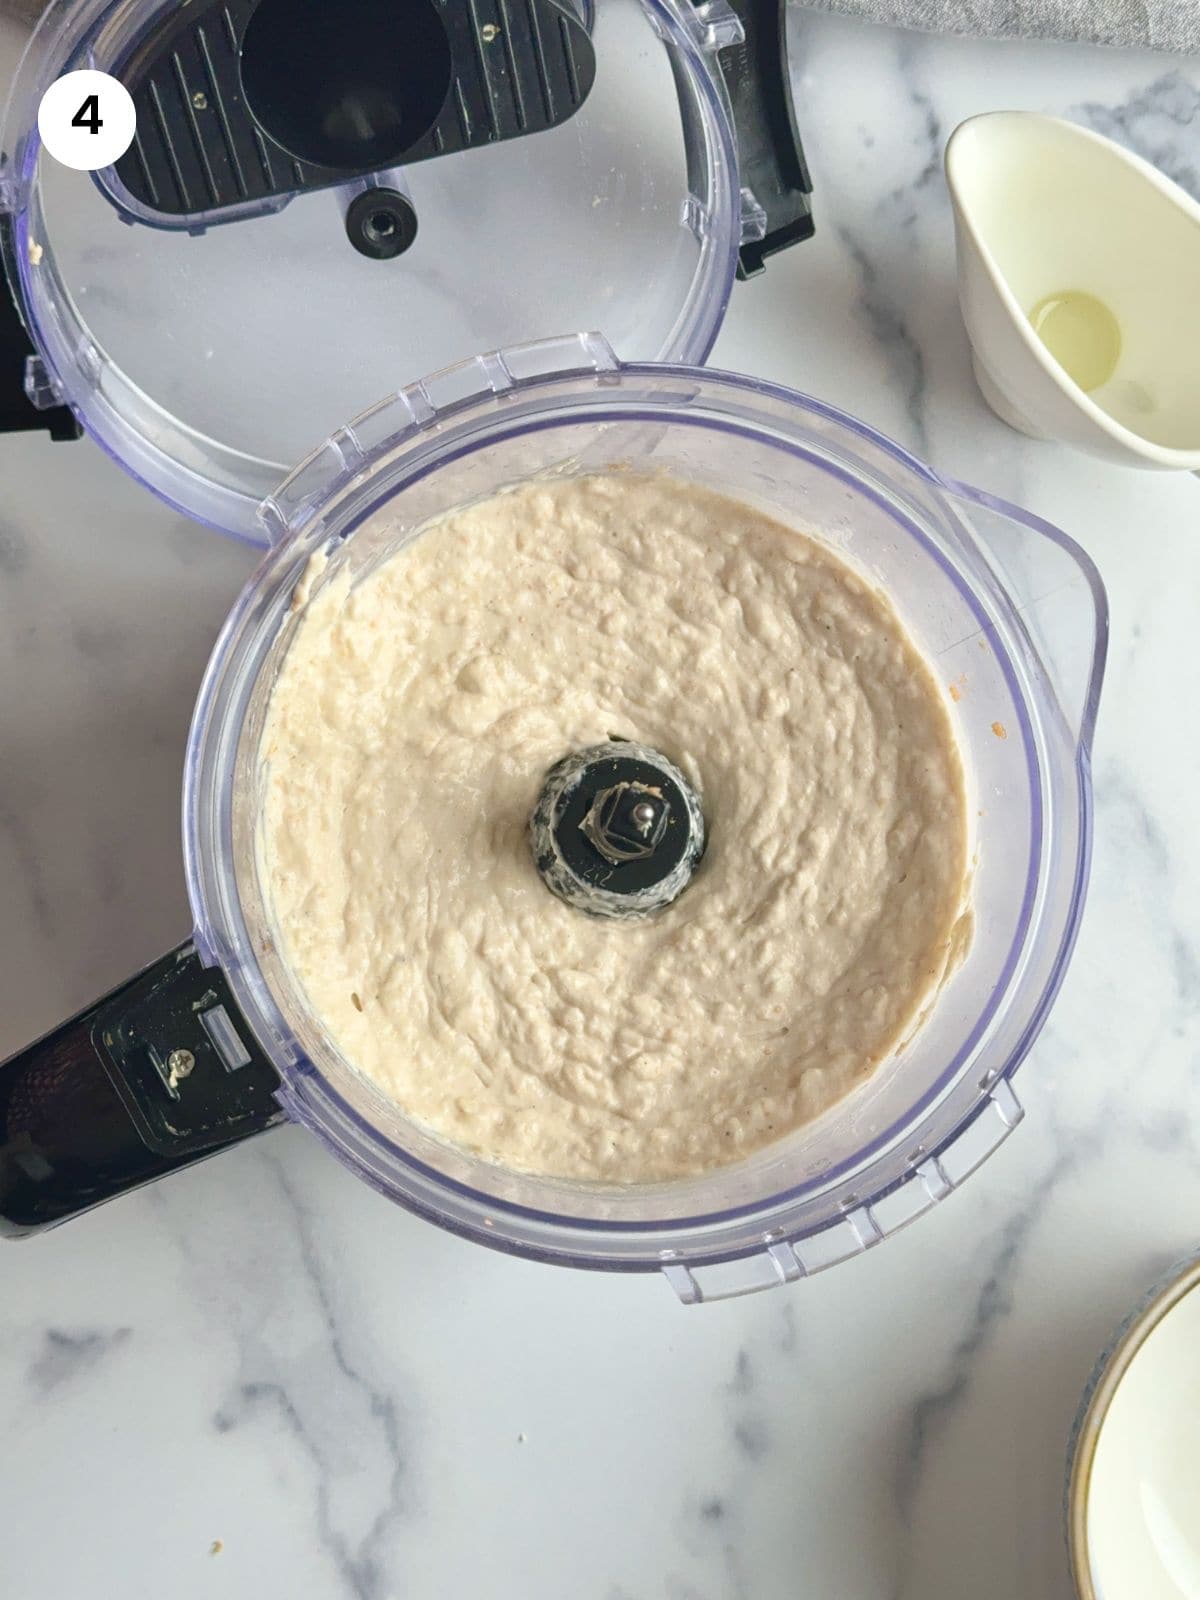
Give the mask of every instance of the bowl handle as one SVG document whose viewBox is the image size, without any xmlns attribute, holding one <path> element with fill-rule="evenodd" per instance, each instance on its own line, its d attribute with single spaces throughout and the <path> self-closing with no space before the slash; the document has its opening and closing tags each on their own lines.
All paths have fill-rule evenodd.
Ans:
<svg viewBox="0 0 1200 1600">
<path fill-rule="evenodd" d="M 22 1236 L 47 1228 L 285 1120 L 275 1096 L 279 1077 L 242 1023 L 221 971 L 205 967 L 189 941 L 0 1066 L 0 1237 Z"/>
<path fill-rule="evenodd" d="M 1096 565 L 1082 547 L 1056 527 L 1033 514 L 974 487 L 941 480 L 948 493 L 964 505 L 975 542 L 1011 598 L 1035 646 L 1069 730 L 1084 758 L 1090 753 L 1108 646 L 1109 612 L 1105 588 Z"/>
</svg>

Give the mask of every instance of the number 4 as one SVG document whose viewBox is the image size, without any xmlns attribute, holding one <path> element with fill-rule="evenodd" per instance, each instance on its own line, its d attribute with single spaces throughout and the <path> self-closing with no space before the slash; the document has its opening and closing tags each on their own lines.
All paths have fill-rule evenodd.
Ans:
<svg viewBox="0 0 1200 1600">
<path fill-rule="evenodd" d="M 87 97 L 71 120 L 71 126 L 89 129 L 90 133 L 94 135 L 98 134 L 103 125 L 99 112 L 98 95 L 92 94 Z"/>
</svg>

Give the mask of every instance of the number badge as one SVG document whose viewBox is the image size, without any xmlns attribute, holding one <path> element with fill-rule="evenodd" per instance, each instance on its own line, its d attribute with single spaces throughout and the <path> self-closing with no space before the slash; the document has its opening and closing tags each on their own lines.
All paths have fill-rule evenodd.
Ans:
<svg viewBox="0 0 1200 1600">
<path fill-rule="evenodd" d="M 137 116 L 131 95 L 118 80 L 100 71 L 78 70 L 61 76 L 45 91 L 38 112 L 38 129 L 45 149 L 57 161 L 76 170 L 95 170 L 112 165 L 126 152 L 134 137 Z"/>
</svg>

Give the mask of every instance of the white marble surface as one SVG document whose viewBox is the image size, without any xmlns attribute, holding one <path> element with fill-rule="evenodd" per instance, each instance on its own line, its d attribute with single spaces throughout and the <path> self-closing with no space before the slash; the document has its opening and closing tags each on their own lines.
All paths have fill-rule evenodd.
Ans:
<svg viewBox="0 0 1200 1600">
<path fill-rule="evenodd" d="M 716 359 L 809 389 L 869 418 L 946 469 L 1039 510 L 1088 545 L 1108 581 L 1115 627 L 1097 751 L 1098 833 L 1091 903 L 1075 962 L 1050 1025 L 1018 1079 L 1027 1121 L 965 1189 L 882 1248 L 792 1289 L 685 1311 L 657 1280 L 596 1277 L 502 1259 L 412 1219 L 354 1181 L 300 1132 L 282 1131 L 30 1243 L 0 1247 L 0 1595 L 6 1600 L 289 1595 L 314 1600 L 473 1596 L 532 1600 L 1064 1600 L 1069 1593 L 1059 1511 L 1068 1427 L 1091 1363 L 1115 1321 L 1167 1261 L 1200 1243 L 1200 749 L 1194 717 L 1200 683 L 1200 482 L 1129 474 L 1017 438 L 990 417 L 973 391 L 952 286 L 952 241 L 938 158 L 947 132 L 967 113 L 1014 105 L 1069 113 L 1124 139 L 1200 194 L 1200 63 L 1082 49 L 936 41 L 795 14 L 792 33 L 799 106 L 817 185 L 820 236 L 739 290 Z M 181 938 L 188 925 L 177 841 L 178 786 L 187 715 L 207 650 L 252 558 L 152 503 L 89 445 L 57 446 L 27 437 L 0 440 L 0 1056 Z"/>
</svg>

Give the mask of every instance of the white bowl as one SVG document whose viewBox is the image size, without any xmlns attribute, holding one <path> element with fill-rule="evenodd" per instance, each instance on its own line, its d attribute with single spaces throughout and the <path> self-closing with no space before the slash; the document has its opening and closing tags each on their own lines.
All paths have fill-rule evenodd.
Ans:
<svg viewBox="0 0 1200 1600">
<path fill-rule="evenodd" d="M 976 378 L 989 405 L 1008 424 L 1032 436 L 1061 440 L 1121 465 L 1200 472 L 1200 204 L 1148 163 L 1102 136 L 1063 120 L 1034 113 L 996 112 L 969 119 L 953 133 L 946 150 L 946 173 L 955 216 L 960 304 L 973 349 Z M 1121 334 L 1121 352 L 1111 377 L 1091 393 L 1080 388 L 1035 332 L 1029 315 L 1043 300 L 1072 291 L 1094 296 L 1115 315 Z"/>
<path fill-rule="evenodd" d="M 1098 1366 L 1085 1397 L 1073 1442 L 1068 1487 L 1068 1534 L 1073 1575 L 1080 1600 L 1190 1600 L 1200 1594 L 1200 1256 L 1155 1289 L 1129 1319 Z"/>
</svg>

